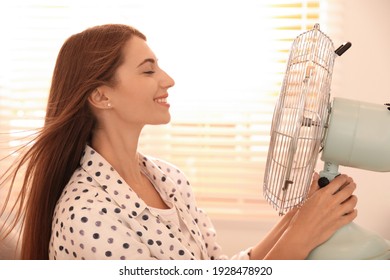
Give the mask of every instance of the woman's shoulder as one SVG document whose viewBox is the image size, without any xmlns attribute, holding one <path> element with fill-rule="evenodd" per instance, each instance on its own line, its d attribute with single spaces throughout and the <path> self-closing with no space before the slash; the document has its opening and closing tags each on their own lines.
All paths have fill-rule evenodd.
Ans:
<svg viewBox="0 0 390 280">
<path fill-rule="evenodd" d="M 158 169 L 165 178 L 164 180 L 168 180 L 171 182 L 170 186 L 172 190 L 177 189 L 182 190 L 178 193 L 183 193 L 186 199 L 193 197 L 192 192 L 192 187 L 185 173 L 176 165 L 166 160 L 154 157 L 148 156 L 144 156 L 143 160 L 145 161 L 145 165 L 149 168 L 154 169 Z M 153 173 L 156 174 L 156 172 Z"/>
<path fill-rule="evenodd" d="M 174 175 L 172 176 L 186 178 L 186 176 L 182 170 L 176 165 L 173 163 L 166 160 L 160 158 L 147 155 L 147 156 L 142 155 L 142 157 L 146 164 L 149 162 L 149 165 L 153 168 L 157 168 L 161 170 L 161 171 L 169 176 Z"/>
<path fill-rule="evenodd" d="M 57 207 L 62 206 L 70 206 L 80 205 L 84 206 L 93 204 L 94 203 L 104 201 L 107 194 L 101 186 L 90 176 L 81 168 L 76 170 L 66 186 L 65 186 L 59 199 L 58 198 Z"/>
<path fill-rule="evenodd" d="M 144 161 L 145 159 L 149 162 L 149 166 L 152 166 L 152 168 L 157 168 L 164 174 L 168 177 L 172 179 L 178 185 L 185 185 L 189 186 L 190 184 L 188 179 L 184 171 L 179 167 L 173 163 L 163 159 L 155 157 L 148 156 L 144 156 Z"/>
</svg>

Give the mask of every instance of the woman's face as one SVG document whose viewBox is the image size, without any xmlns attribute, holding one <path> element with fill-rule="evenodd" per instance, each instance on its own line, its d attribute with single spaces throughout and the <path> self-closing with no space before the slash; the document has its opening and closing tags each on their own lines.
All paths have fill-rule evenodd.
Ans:
<svg viewBox="0 0 390 280">
<path fill-rule="evenodd" d="M 174 85 L 174 80 L 158 66 L 157 60 L 154 54 L 145 41 L 135 36 L 127 42 L 124 47 L 124 63 L 117 69 L 115 77 L 115 86 L 111 88 L 109 97 L 112 109 L 110 111 L 114 114 L 116 123 L 131 124 L 131 125 L 142 126 L 146 124 L 164 124 L 170 122 L 169 103 L 167 102 L 168 94 L 167 90 Z"/>
</svg>

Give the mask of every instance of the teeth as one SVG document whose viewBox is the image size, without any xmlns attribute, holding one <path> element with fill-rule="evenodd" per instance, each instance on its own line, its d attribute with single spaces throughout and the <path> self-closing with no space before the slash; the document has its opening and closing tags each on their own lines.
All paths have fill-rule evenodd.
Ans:
<svg viewBox="0 0 390 280">
<path fill-rule="evenodd" d="M 159 98 L 154 100 L 158 103 L 166 103 L 167 102 L 167 98 Z"/>
</svg>

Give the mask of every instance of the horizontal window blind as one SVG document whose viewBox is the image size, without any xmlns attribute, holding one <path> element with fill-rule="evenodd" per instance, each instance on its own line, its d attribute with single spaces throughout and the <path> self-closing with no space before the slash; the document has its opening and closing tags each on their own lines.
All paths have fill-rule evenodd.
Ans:
<svg viewBox="0 0 390 280">
<path fill-rule="evenodd" d="M 171 105 L 172 121 L 169 125 L 145 127 L 140 140 L 140 152 L 167 160 L 181 168 L 192 184 L 200 207 L 204 208 L 213 218 L 230 219 L 250 219 L 273 214 L 272 207 L 266 204 L 262 196 L 262 182 L 269 141 L 269 133 L 275 101 L 280 89 L 292 40 L 303 31 L 312 28 L 326 14 L 323 8 L 324 1 L 257 1 L 253 0 L 243 1 L 181 1 L 177 0 L 157 1 L 136 1 L 114 0 L 107 3 L 92 3 L 88 1 L 55 0 L 51 1 L 12 1 L 4 7 L 3 15 L 0 19 L 0 28 L 5 40 L 0 46 L 0 111 L 1 159 L 18 146 L 37 128 L 42 126 L 51 76 L 57 54 L 64 40 L 72 34 L 92 25 L 108 23 L 123 23 L 135 26 L 145 33 L 163 68 L 175 79 L 176 84 L 170 91 L 169 101 Z M 0 160 L 0 167 L 2 171 L 9 165 L 12 158 Z"/>
</svg>

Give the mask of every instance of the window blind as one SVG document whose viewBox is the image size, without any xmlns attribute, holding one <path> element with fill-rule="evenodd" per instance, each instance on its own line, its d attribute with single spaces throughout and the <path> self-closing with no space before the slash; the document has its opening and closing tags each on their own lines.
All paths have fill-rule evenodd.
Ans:
<svg viewBox="0 0 390 280">
<path fill-rule="evenodd" d="M 292 40 L 304 30 L 310 29 L 326 15 L 323 5 L 328 1 L 257 1 L 253 0 L 243 1 L 181 1 L 177 0 L 157 1 L 136 1 L 114 0 L 108 3 L 100 2 L 55 0 L 51 1 L 16 1 L 2 7 L 3 15 L 0 19 L 0 27 L 4 40 L 0 46 L 0 129 L 1 141 L 0 158 L 4 157 L 25 141 L 25 137 L 43 125 L 47 96 L 52 72 L 57 54 L 64 40 L 72 34 L 92 25 L 108 23 L 123 23 L 133 25 L 145 33 L 162 66 L 177 82 L 170 92 L 172 120 L 169 125 L 144 127 L 139 148 L 141 152 L 165 159 L 181 168 L 193 186 L 199 206 L 203 208 L 214 218 L 243 220 L 273 214 L 273 210 L 262 198 L 262 182 L 269 141 L 269 134 L 275 101 L 280 89 Z M 2 171 L 11 163 L 12 157 L 0 160 L 0 167 Z"/>
</svg>

